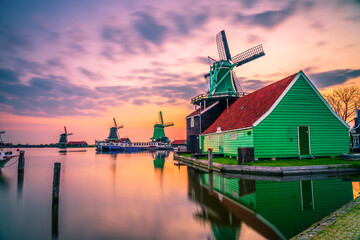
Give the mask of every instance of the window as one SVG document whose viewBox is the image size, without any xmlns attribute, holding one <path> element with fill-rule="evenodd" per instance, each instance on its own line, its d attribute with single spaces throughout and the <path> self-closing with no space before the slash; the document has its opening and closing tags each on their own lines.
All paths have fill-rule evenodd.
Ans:
<svg viewBox="0 0 360 240">
<path fill-rule="evenodd" d="M 237 134 L 236 133 L 232 133 L 230 137 L 230 140 L 236 140 L 237 136 Z"/>
<path fill-rule="evenodd" d="M 353 139 L 353 148 L 359 148 L 359 136 L 354 136 Z"/>
<path fill-rule="evenodd" d="M 194 127 L 194 117 L 191 117 L 191 127 Z"/>
<path fill-rule="evenodd" d="M 213 141 L 213 135 L 211 135 L 210 137 L 209 135 L 209 140 L 212 141 Z"/>
</svg>

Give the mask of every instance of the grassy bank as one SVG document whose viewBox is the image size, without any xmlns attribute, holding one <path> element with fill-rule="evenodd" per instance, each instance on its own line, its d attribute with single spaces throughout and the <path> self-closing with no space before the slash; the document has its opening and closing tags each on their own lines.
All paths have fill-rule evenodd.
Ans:
<svg viewBox="0 0 360 240">
<path fill-rule="evenodd" d="M 279 167 L 302 166 L 323 165 L 346 164 L 350 164 L 356 168 L 360 168 L 360 162 L 343 160 L 339 157 L 329 158 L 325 158 L 305 159 L 301 160 L 297 159 L 291 159 L 271 160 L 267 160 L 257 161 L 249 163 L 245 163 L 242 165 L 253 166 L 266 166 Z M 213 161 L 217 163 L 229 165 L 237 165 L 237 160 L 234 156 L 233 158 L 227 157 L 213 157 Z M 191 154 L 185 153 L 180 155 L 182 156 L 191 157 Z M 200 157 L 198 159 L 207 160 L 207 157 Z"/>
</svg>

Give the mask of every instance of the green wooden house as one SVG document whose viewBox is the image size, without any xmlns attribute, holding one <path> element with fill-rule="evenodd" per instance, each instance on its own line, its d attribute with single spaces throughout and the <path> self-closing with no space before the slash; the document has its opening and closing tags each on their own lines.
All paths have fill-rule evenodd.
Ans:
<svg viewBox="0 0 360 240">
<path fill-rule="evenodd" d="M 236 100 L 217 118 L 215 122 L 200 135 L 200 141 L 202 152 L 206 152 L 208 148 L 213 148 L 213 153 L 221 153 L 231 156 L 237 156 L 237 147 L 254 147 L 255 159 L 319 156 L 334 156 L 349 152 L 349 126 L 337 115 L 302 71 L 292 75 Z"/>
</svg>

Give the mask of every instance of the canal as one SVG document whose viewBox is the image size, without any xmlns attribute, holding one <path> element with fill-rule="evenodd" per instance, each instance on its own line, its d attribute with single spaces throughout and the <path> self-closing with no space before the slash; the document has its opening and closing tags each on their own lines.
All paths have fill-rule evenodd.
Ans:
<svg viewBox="0 0 360 240">
<path fill-rule="evenodd" d="M 292 237 L 355 198 L 359 192 L 359 176 L 291 180 L 277 179 L 266 180 L 247 177 L 223 177 L 213 174 L 207 174 L 186 166 L 175 166 L 172 152 L 162 151 L 133 153 L 97 154 L 93 148 L 79 149 L 69 149 L 65 152 L 58 149 L 31 149 L 25 149 L 25 174 L 18 173 L 16 160 L 11 160 L 0 172 L 0 240 L 15 239 L 286 239 Z M 52 203 L 53 170 L 55 162 L 61 162 L 59 204 Z"/>
</svg>

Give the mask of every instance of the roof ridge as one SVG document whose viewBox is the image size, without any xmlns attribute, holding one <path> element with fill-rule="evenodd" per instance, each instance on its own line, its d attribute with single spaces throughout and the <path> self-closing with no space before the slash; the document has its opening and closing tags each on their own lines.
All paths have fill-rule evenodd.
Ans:
<svg viewBox="0 0 360 240">
<path fill-rule="evenodd" d="M 268 85 L 240 98 L 236 100 L 230 105 L 228 109 L 221 113 L 219 117 L 215 120 L 213 124 L 203 132 L 203 134 L 212 133 L 216 132 L 218 127 L 220 127 L 222 131 L 228 131 L 234 129 L 239 129 L 248 127 L 253 126 L 253 123 L 266 113 L 281 95 L 289 85 L 292 81 L 299 73 L 298 72 Z"/>
</svg>

